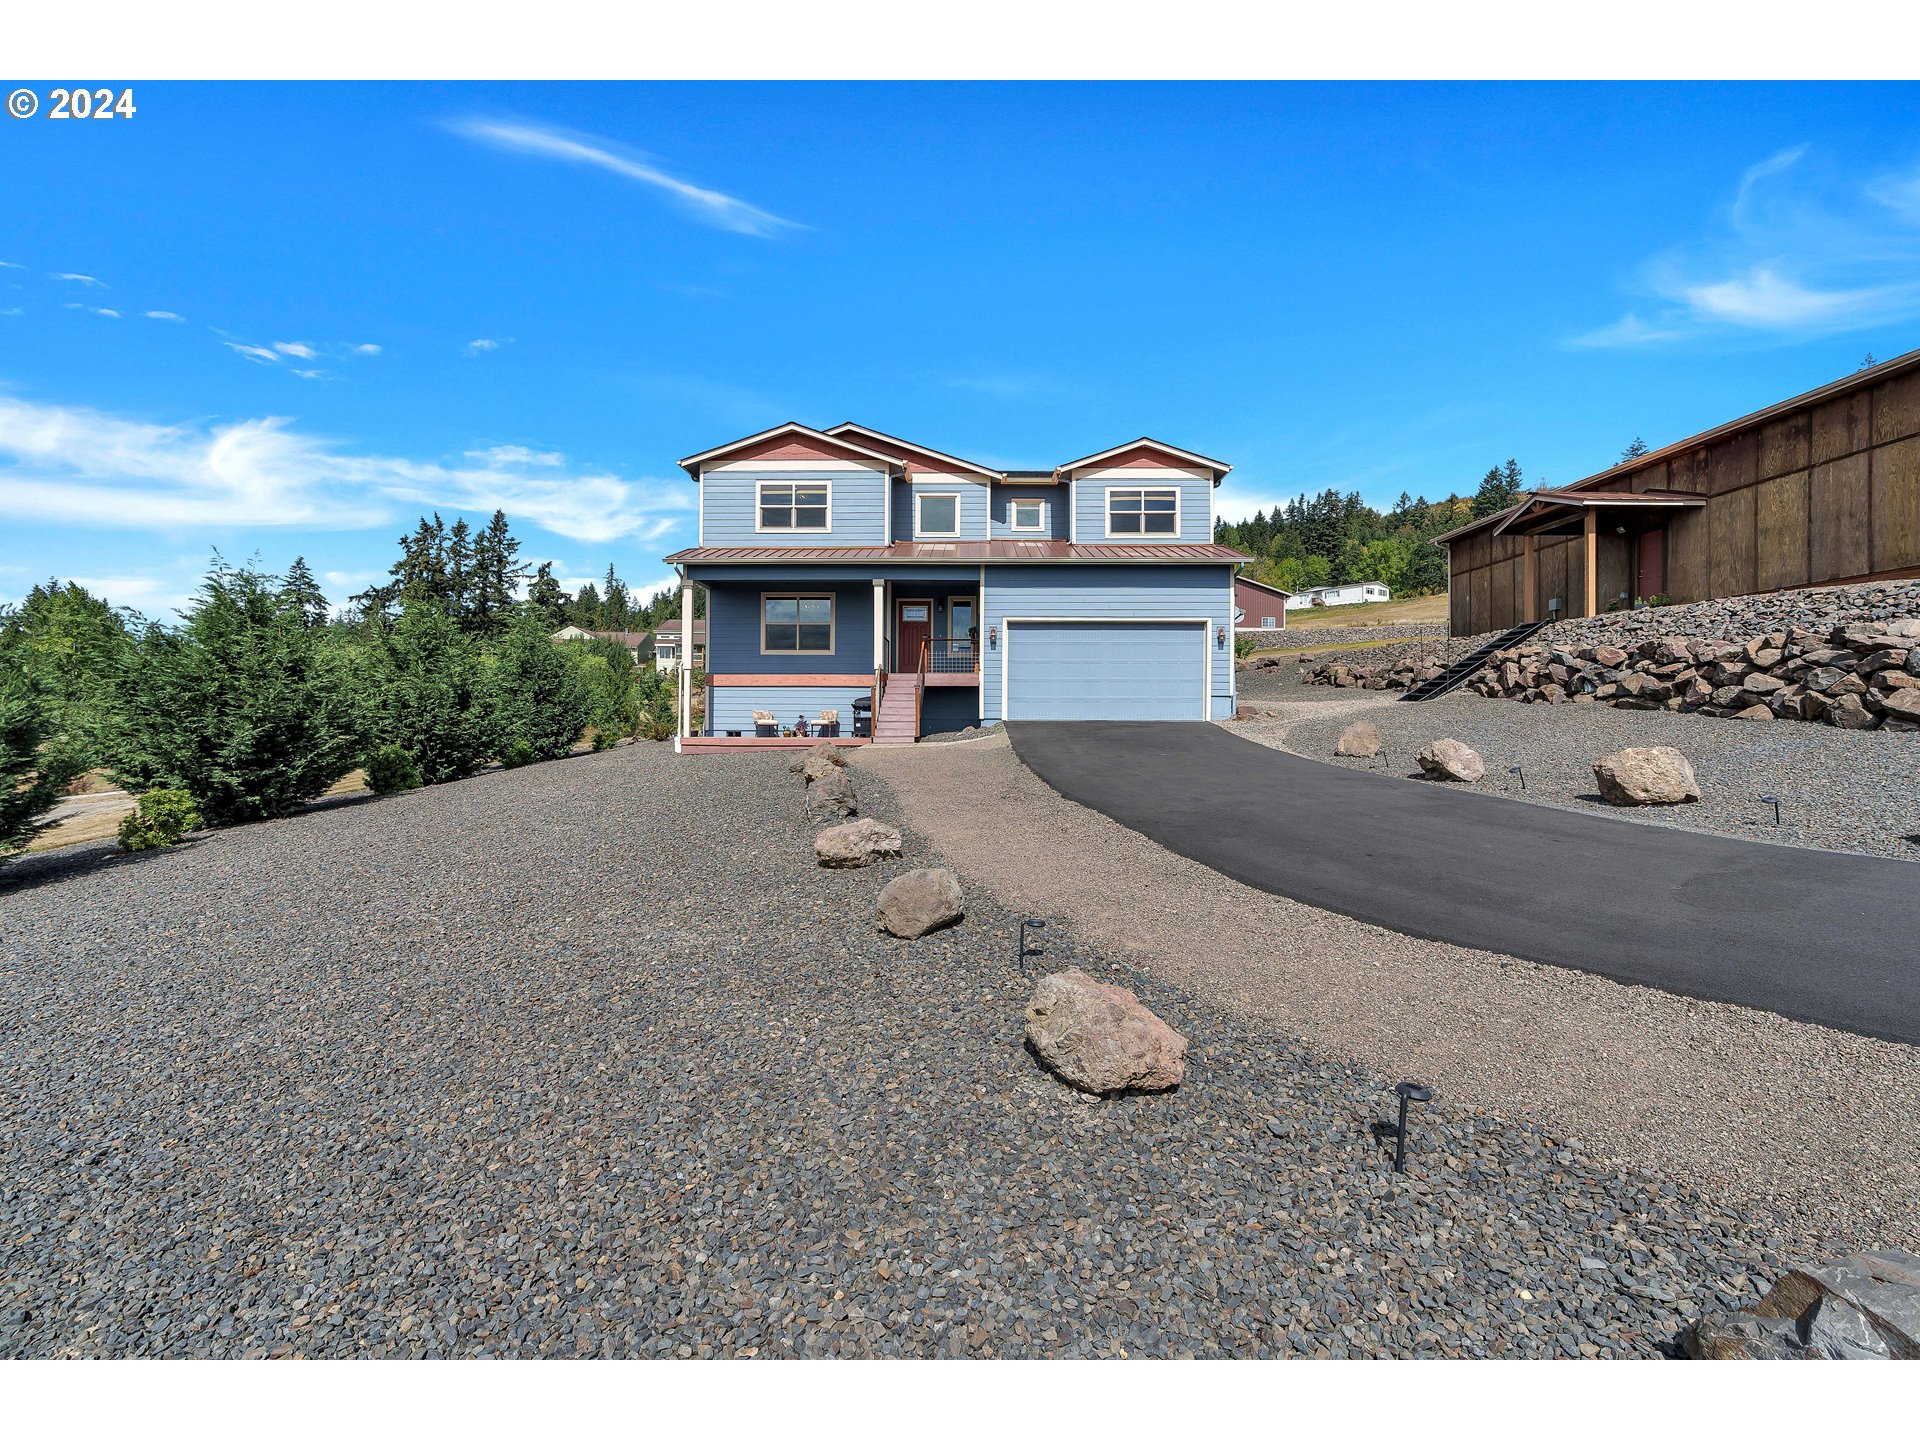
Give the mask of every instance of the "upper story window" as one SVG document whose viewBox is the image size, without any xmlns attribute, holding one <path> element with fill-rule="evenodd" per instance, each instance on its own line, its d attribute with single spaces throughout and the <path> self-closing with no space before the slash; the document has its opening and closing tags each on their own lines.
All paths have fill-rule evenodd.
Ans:
<svg viewBox="0 0 1920 1440">
<path fill-rule="evenodd" d="M 1045 501 L 1035 498 L 1017 498 L 1009 501 L 1009 528 L 1014 531 L 1042 531 L 1045 527 Z"/>
<path fill-rule="evenodd" d="M 915 496 L 916 511 L 915 538 L 954 537 L 959 536 L 959 495 L 950 493 L 920 493 Z"/>
<path fill-rule="evenodd" d="M 762 653 L 832 653 L 834 646 L 834 603 L 831 595 L 766 594 L 762 596 Z"/>
<path fill-rule="evenodd" d="M 757 529 L 761 531 L 827 531 L 830 527 L 830 482 L 789 482 L 761 481 L 757 486 Z"/>
<path fill-rule="evenodd" d="M 1179 492 L 1175 489 L 1131 489 L 1109 488 L 1107 492 L 1107 532 L 1109 536 L 1176 536 L 1179 530 Z"/>
</svg>

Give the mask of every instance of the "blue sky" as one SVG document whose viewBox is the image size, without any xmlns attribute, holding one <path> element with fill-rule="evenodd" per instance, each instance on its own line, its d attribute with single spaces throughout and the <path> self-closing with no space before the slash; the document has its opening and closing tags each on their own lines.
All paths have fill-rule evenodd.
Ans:
<svg viewBox="0 0 1920 1440">
<path fill-rule="evenodd" d="M 48 575 L 79 578 L 118 601 L 163 614 L 190 592 L 212 549 L 279 569 L 304 552 L 338 601 L 384 571 L 416 515 L 509 511 L 529 556 L 576 584 L 614 563 L 637 586 L 664 583 L 661 555 L 692 538 L 693 489 L 675 459 L 790 418 L 822 426 L 851 418 L 989 463 L 1047 465 L 1146 433 L 1237 462 L 1220 500 L 1229 516 L 1333 484 L 1387 505 L 1402 489 L 1438 497 L 1513 455 L 1530 475 L 1564 483 L 1608 465 L 1636 434 L 1658 445 L 1920 344 L 1920 91 L 1911 86 L 451 85 L 136 85 L 133 119 L 0 121 L 0 180 L 9 199 L 0 221 L 0 598 Z"/>
</svg>

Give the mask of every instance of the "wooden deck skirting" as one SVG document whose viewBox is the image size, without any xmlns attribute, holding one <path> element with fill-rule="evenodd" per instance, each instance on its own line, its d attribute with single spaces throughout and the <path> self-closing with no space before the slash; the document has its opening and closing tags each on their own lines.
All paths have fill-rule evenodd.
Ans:
<svg viewBox="0 0 1920 1440">
<path fill-rule="evenodd" d="M 680 740 L 682 753 L 706 750 L 714 751 L 748 749 L 808 749 L 823 742 L 838 747 L 848 748 L 865 746 L 871 743 L 869 737 L 822 737 L 818 736 L 798 737 L 688 737 Z"/>
</svg>

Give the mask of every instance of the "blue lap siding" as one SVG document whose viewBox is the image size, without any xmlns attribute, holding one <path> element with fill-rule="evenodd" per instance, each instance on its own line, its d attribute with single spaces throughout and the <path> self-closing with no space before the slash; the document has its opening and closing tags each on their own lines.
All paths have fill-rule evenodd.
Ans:
<svg viewBox="0 0 1920 1440">
<path fill-rule="evenodd" d="M 845 471 L 782 471 L 771 468 L 764 472 L 705 472 L 700 483 L 701 543 L 712 546 L 812 546 L 885 544 L 888 479 L 876 471 L 852 469 Z M 795 483 L 827 482 L 830 486 L 830 530 L 757 531 L 757 485 L 762 482 Z"/>
<path fill-rule="evenodd" d="M 744 738 L 754 736 L 753 710 L 771 711 L 778 725 L 792 729 L 797 716 L 804 716 L 811 727 L 822 709 L 838 710 L 841 736 L 853 735 L 853 699 L 871 696 L 871 687 L 769 686 L 715 686 L 710 693 L 707 735 L 725 737 L 730 730 L 739 730 Z"/>
</svg>

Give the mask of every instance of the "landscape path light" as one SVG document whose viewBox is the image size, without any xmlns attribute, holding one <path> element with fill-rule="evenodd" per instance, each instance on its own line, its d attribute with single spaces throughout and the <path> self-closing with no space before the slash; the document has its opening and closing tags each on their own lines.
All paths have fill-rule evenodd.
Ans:
<svg viewBox="0 0 1920 1440">
<path fill-rule="evenodd" d="M 1526 781 L 1522 765 L 1516 764 L 1508 767 L 1508 773 L 1519 776 L 1520 787 L 1523 791 L 1527 789 Z"/>
<path fill-rule="evenodd" d="M 1017 965 L 1022 974 L 1026 974 L 1026 962 L 1030 954 L 1037 954 L 1042 952 L 1031 951 L 1028 944 L 1028 934 L 1030 930 L 1045 930 L 1046 920 L 1033 917 L 1023 917 L 1017 932 L 1018 942 Z"/>
<path fill-rule="evenodd" d="M 1777 796 L 1769 795 L 1759 797 L 1761 803 L 1771 804 L 1773 811 L 1774 821 L 1777 827 L 1781 825 L 1781 802 Z"/>
<path fill-rule="evenodd" d="M 1399 1104 L 1393 1168 L 1396 1173 L 1404 1173 L 1409 1107 L 1411 1103 L 1428 1103 L 1432 1098 L 1432 1092 L 1429 1087 L 1412 1082 L 1401 1082 L 1396 1088 Z"/>
</svg>

